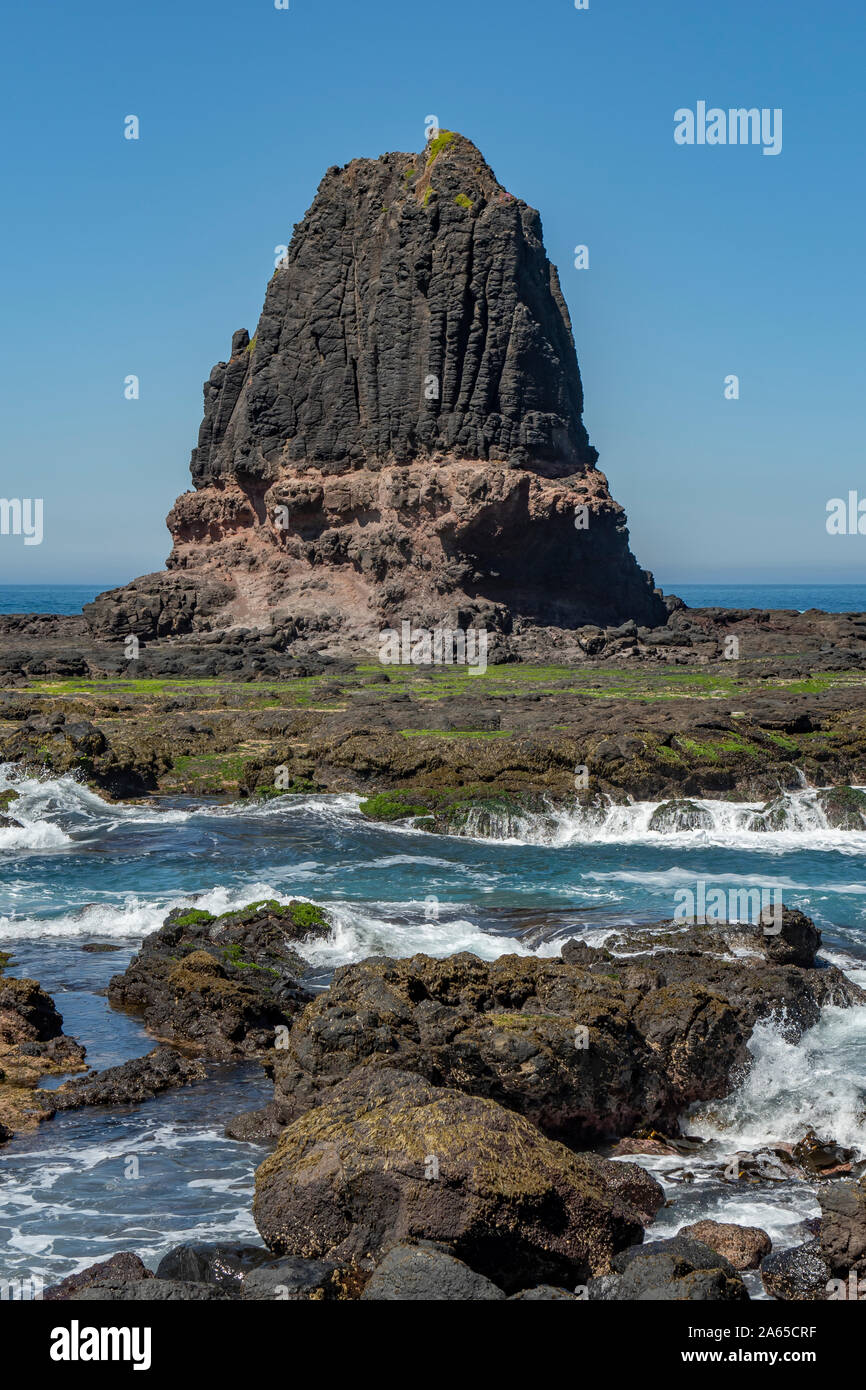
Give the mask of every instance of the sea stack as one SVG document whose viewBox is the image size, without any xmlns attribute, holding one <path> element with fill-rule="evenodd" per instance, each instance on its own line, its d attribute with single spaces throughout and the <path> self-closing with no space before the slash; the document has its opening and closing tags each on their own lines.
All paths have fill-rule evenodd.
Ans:
<svg viewBox="0 0 866 1390">
<path fill-rule="evenodd" d="M 571 325 L 556 269 L 546 257 L 539 213 L 501 186 L 476 146 L 458 134 L 443 131 L 419 154 L 391 153 L 329 169 L 268 286 L 256 333 L 234 332 L 229 360 L 215 366 L 204 388 L 204 417 L 191 461 L 193 489 L 179 497 L 166 520 L 174 540 L 166 570 L 100 596 L 84 610 L 91 630 L 101 636 L 135 633 L 143 639 L 230 628 L 272 629 L 329 654 L 375 653 L 379 631 L 407 621 L 423 628 L 481 626 L 504 635 L 635 621 L 649 627 L 666 621 L 666 604 L 630 552 L 624 510 L 612 499 L 583 422 L 583 393 Z"/>
</svg>

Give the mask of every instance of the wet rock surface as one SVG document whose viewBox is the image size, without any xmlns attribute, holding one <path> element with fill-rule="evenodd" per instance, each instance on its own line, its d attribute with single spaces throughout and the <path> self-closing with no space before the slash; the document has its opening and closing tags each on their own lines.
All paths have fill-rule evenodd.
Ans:
<svg viewBox="0 0 866 1390">
<path fill-rule="evenodd" d="M 831 1268 L 822 1254 L 819 1241 L 814 1240 L 788 1250 L 774 1252 L 764 1259 L 760 1268 L 762 1282 L 765 1290 L 772 1298 L 782 1301 L 825 1301 L 828 1296 L 828 1284 L 832 1276 Z"/>
<path fill-rule="evenodd" d="M 618 930 L 610 939 L 612 950 L 596 950 L 579 941 L 564 944 L 561 960 L 506 956 L 487 963 L 465 952 L 444 960 L 372 958 L 336 971 L 329 991 L 311 1002 L 294 1021 L 286 1046 L 275 1051 L 272 1064 L 275 1086 L 272 1105 L 232 1122 L 234 1137 L 266 1138 L 328 1098 L 329 1091 L 357 1066 L 401 1068 L 439 1085 L 486 1097 L 523 1115 L 550 1136 L 577 1148 L 627 1134 L 647 1124 L 676 1130 L 676 1116 L 692 1101 L 726 1096 L 736 1068 L 748 1062 L 747 1043 L 757 1020 L 785 1012 L 791 1036 L 816 1023 L 823 1004 L 851 1005 L 866 1000 L 866 995 L 836 968 L 815 962 L 820 936 L 808 917 L 783 909 L 775 936 L 763 937 L 760 927 L 724 927 L 692 921 Z"/>
<path fill-rule="evenodd" d="M 654 1241 L 627 1250 L 614 1257 L 610 1276 L 592 1280 L 588 1287 L 589 1301 L 748 1301 L 749 1295 L 738 1272 L 730 1262 L 702 1242 L 679 1235 L 668 1240 Z"/>
<path fill-rule="evenodd" d="M 108 988 L 111 1003 L 140 1012 L 148 1029 L 162 1037 L 196 1044 L 208 1058 L 262 1055 L 273 1048 L 277 1027 L 283 1027 L 311 996 L 297 980 L 307 967 L 292 946 L 299 941 L 328 935 L 329 926 L 324 913 L 310 904 L 267 901 L 215 917 L 206 912 L 177 910 L 170 913 L 161 929 L 145 939 L 141 950 L 122 975 L 113 976 Z"/>
<path fill-rule="evenodd" d="M 677 1236 L 702 1242 L 727 1260 L 736 1270 L 741 1271 L 758 1268 L 765 1257 L 771 1253 L 772 1243 L 767 1233 L 760 1228 L 708 1220 L 703 1220 L 681 1228 Z"/>
<path fill-rule="evenodd" d="M 84 1070 L 85 1048 L 62 1032 L 63 1020 L 52 999 L 35 980 L 10 976 L 3 972 L 11 957 L 0 951 L 0 1143 L 6 1142 L 16 1134 L 28 1131 L 53 1115 L 54 1109 L 51 1099 L 36 1090 L 42 1077 Z"/>
<path fill-rule="evenodd" d="M 140 1104 L 171 1088 L 189 1084 L 206 1076 L 206 1069 L 200 1061 L 184 1057 L 169 1047 L 163 1046 L 153 1050 L 145 1056 L 105 1070 L 74 1079 L 47 1094 L 51 1104 L 56 1111 L 76 1109 L 94 1105 L 135 1105 Z"/>
</svg>

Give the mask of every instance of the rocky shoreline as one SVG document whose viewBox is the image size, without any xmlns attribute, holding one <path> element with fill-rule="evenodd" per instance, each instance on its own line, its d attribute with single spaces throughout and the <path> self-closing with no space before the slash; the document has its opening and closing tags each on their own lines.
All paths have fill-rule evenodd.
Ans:
<svg viewBox="0 0 866 1390">
<path fill-rule="evenodd" d="M 726 613 L 685 609 L 672 616 L 690 645 L 676 650 L 648 645 L 649 631 L 613 638 L 599 629 L 600 655 L 553 648 L 542 665 L 504 660 L 475 675 L 465 667 L 420 667 L 332 661 L 310 651 L 302 661 L 280 650 L 282 639 L 249 632 L 215 633 L 209 648 L 194 637 L 147 645 L 136 661 L 76 647 L 74 639 L 33 637 L 22 619 L 23 649 L 9 641 L 10 618 L 0 620 L 0 760 L 37 775 L 71 773 L 111 798 L 175 794 L 239 797 L 304 792 L 392 793 L 434 815 L 440 828 L 458 828 L 469 806 L 504 798 L 531 811 L 540 805 L 711 797 L 771 803 L 787 791 L 807 785 L 824 788 L 866 782 L 866 632 L 858 615 Z M 751 630 L 765 647 L 730 662 L 721 655 L 725 631 Z M 84 620 L 31 620 L 42 633 Z M 12 807 L 0 803 L 0 814 L 15 819 Z"/>
<path fill-rule="evenodd" d="M 825 1136 L 806 1134 L 800 1143 L 731 1156 L 737 1169 L 732 1188 L 759 1178 L 814 1181 L 823 1216 L 801 1246 L 776 1252 L 762 1230 L 708 1220 L 654 1240 L 652 1224 L 666 1202 L 663 1188 L 635 1158 L 660 1153 L 694 1154 L 702 1141 L 679 1134 L 678 1120 L 693 1102 L 725 1097 L 748 1064 L 747 1042 L 760 1019 L 784 1017 L 791 1038 L 814 1025 L 823 1008 L 866 1004 L 866 993 L 820 956 L 821 934 L 804 914 L 785 909 L 780 920 L 741 927 L 696 920 L 615 929 L 601 950 L 570 939 L 557 959 L 505 955 L 489 963 L 465 952 L 442 959 L 375 957 L 338 969 L 328 990 L 310 994 L 297 946 L 330 933 L 329 916 L 310 903 L 263 901 L 225 914 L 174 911 L 109 988 L 110 1002 L 140 1015 L 159 1046 L 142 1058 L 67 1080 L 55 1091 L 36 1090 L 37 1077 L 83 1069 L 83 1049 L 61 1034 L 62 1020 L 35 982 L 0 976 L 3 1084 L 0 1088 L 0 1140 L 59 1111 L 92 1105 L 140 1105 L 169 1087 L 206 1082 L 209 1062 L 254 1057 L 274 1081 L 273 1101 L 228 1123 L 230 1136 L 276 1146 L 258 1169 L 253 1212 L 263 1246 L 179 1246 L 152 1273 L 129 1251 L 68 1279 L 44 1295 L 51 1299 L 537 1299 L 745 1301 L 750 1295 L 742 1274 L 758 1269 L 768 1297 L 788 1301 L 849 1297 L 847 1280 L 866 1274 L 866 1166 Z"/>
</svg>

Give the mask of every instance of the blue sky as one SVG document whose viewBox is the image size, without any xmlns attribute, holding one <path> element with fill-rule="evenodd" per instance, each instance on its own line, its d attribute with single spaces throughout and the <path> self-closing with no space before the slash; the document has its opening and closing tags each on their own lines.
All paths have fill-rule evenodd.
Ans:
<svg viewBox="0 0 866 1390">
<path fill-rule="evenodd" d="M 6 216 L 0 234 L 2 453 L 0 496 L 45 498 L 45 540 L 39 547 L 0 535 L 0 582 L 120 582 L 162 566 L 170 545 L 164 515 L 188 482 L 188 462 L 201 415 L 201 384 L 239 326 L 254 330 L 275 251 L 308 208 L 324 170 L 359 155 L 421 148 L 428 113 L 477 142 L 504 185 L 536 207 L 570 307 L 586 393 L 586 423 L 615 496 L 627 509 L 634 553 L 662 581 L 863 579 L 866 536 L 827 536 L 825 502 L 866 486 L 863 443 L 864 317 L 862 76 L 866 62 L 863 0 L 729 0 L 724 6 L 659 0 L 591 0 L 586 12 L 566 0 L 443 0 L 430 6 L 403 0 L 294 0 L 281 12 L 268 0 L 151 0 L 141 4 L 49 1 L 6 9 L 0 88 Z M 678 147 L 673 141 L 674 111 L 698 102 L 783 109 L 783 150 L 776 158 L 753 147 Z M 141 118 L 140 141 L 122 138 L 127 114 Z M 577 243 L 590 246 L 590 269 L 572 267 Z M 140 400 L 124 400 L 126 375 L 140 377 Z M 724 378 L 740 377 L 740 400 L 724 399 Z"/>
</svg>

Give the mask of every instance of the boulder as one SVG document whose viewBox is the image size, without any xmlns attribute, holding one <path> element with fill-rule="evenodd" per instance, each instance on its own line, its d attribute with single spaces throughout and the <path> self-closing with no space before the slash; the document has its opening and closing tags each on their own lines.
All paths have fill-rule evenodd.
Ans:
<svg viewBox="0 0 866 1390">
<path fill-rule="evenodd" d="M 146 1025 L 160 1037 L 193 1042 L 209 1057 L 260 1056 L 273 1048 L 277 1027 L 283 1027 L 311 996 L 296 980 L 307 968 L 293 947 L 298 941 L 326 936 L 331 928 L 324 912 L 308 902 L 292 902 L 285 906 L 269 899 L 217 917 L 199 910 L 173 910 L 160 930 L 145 938 L 142 948 L 123 974 L 111 978 L 108 997 L 114 1004 L 142 1012 Z"/>
<path fill-rule="evenodd" d="M 159 1046 L 144 1056 L 105 1070 L 74 1078 L 50 1093 L 50 1102 L 55 1110 L 70 1110 L 92 1105 L 117 1105 L 140 1104 L 171 1088 L 188 1084 L 205 1077 L 207 1071 L 200 1061 L 184 1057 L 168 1046 Z"/>
<path fill-rule="evenodd" d="M 171 1281 L 217 1284 L 239 1293 L 245 1276 L 261 1264 L 272 1260 L 271 1254 L 265 1246 L 231 1245 L 220 1243 L 186 1243 L 173 1248 L 162 1257 L 156 1271 L 156 1278 Z"/>
<path fill-rule="evenodd" d="M 278 1254 L 376 1265 L 391 1245 L 426 1239 L 445 1244 L 451 1253 L 509 1293 L 530 1282 L 576 1283 L 587 1275 L 605 1273 L 615 1252 L 643 1238 L 643 1225 L 636 1211 L 612 1189 L 604 1159 L 574 1153 L 543 1135 L 525 1119 L 487 1099 L 430 1084 L 418 1076 L 396 1070 L 361 1067 L 332 1089 L 322 1103 L 285 1128 L 275 1152 L 258 1168 L 253 1214 L 264 1241 Z"/>
<path fill-rule="evenodd" d="M 302 1301 L 319 1301 L 346 1298 L 345 1272 L 332 1262 L 288 1257 L 276 1261 L 267 1251 L 268 1259 L 259 1263 L 245 1274 L 241 1286 L 241 1297 L 250 1300 Z"/>
<path fill-rule="evenodd" d="M 702 1243 L 679 1234 L 674 1238 L 656 1241 L 628 1249 L 614 1257 L 612 1275 L 604 1279 L 591 1281 L 588 1288 L 589 1300 L 597 1301 L 748 1301 L 749 1295 L 738 1272 L 728 1260 Z"/>
<path fill-rule="evenodd" d="M 832 1277 L 832 1270 L 822 1254 L 819 1241 L 814 1240 L 788 1250 L 774 1252 L 764 1259 L 760 1268 L 761 1277 L 764 1288 L 771 1297 L 783 1301 L 817 1301 L 826 1300 L 828 1296 L 828 1284 Z"/>
<path fill-rule="evenodd" d="M 237 1296 L 224 1287 L 215 1284 L 164 1280 L 152 1278 L 130 1282 L 104 1281 L 92 1284 L 70 1295 L 68 1301 L 104 1301 L 109 1302 L 132 1301 L 163 1301 L 168 1302 L 191 1301 L 211 1301 L 230 1300 Z"/>
<path fill-rule="evenodd" d="M 678 1235 L 704 1244 L 725 1258 L 736 1269 L 740 1271 L 758 1268 L 765 1257 L 771 1252 L 772 1243 L 768 1234 L 760 1228 L 729 1223 L 722 1223 L 712 1220 L 703 1220 L 680 1228 Z"/>
<path fill-rule="evenodd" d="M 856 1181 L 834 1181 L 818 1189 L 817 1195 L 821 1210 L 820 1247 L 822 1258 L 827 1262 L 834 1277 L 846 1278 L 852 1272 L 862 1276 L 866 1275 L 866 1176 Z"/>
<path fill-rule="evenodd" d="M 115 1285 L 128 1282 L 139 1282 L 153 1279 L 154 1275 L 144 1265 L 140 1258 L 133 1252 L 119 1252 L 105 1261 L 97 1262 L 76 1274 L 68 1276 L 58 1284 L 45 1289 L 42 1295 L 43 1301 L 62 1301 L 67 1300 L 96 1284 L 110 1282 Z"/>
<path fill-rule="evenodd" d="M 502 1301 L 506 1296 L 494 1283 L 445 1251 L 429 1243 L 399 1245 L 391 1249 L 374 1271 L 361 1296 L 363 1300 L 388 1301 Z"/>
</svg>

